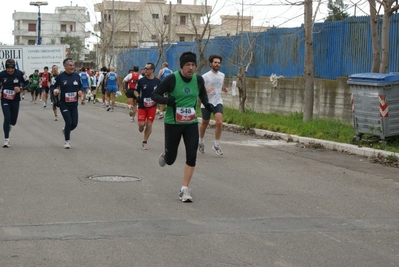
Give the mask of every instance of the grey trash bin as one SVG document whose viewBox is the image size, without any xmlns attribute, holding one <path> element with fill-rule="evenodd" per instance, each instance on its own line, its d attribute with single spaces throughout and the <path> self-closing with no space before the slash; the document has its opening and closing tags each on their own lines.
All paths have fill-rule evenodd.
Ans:
<svg viewBox="0 0 399 267">
<path fill-rule="evenodd" d="M 377 136 L 382 140 L 391 137 L 399 135 L 399 73 L 389 73 L 385 74 L 375 73 L 361 73 L 351 75 L 347 82 L 350 87 L 353 119 L 354 126 L 357 137 L 361 138 L 363 134 L 368 134 Z"/>
</svg>

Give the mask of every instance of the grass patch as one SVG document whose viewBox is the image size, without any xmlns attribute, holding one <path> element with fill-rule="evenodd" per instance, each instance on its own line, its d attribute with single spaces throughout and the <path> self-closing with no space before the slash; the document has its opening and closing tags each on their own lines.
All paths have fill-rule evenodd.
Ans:
<svg viewBox="0 0 399 267">
<path fill-rule="evenodd" d="M 285 115 L 277 113 L 260 113 L 248 110 L 244 113 L 241 113 L 237 110 L 224 107 L 223 112 L 224 113 L 223 118 L 225 123 L 234 124 L 241 126 L 245 129 L 254 128 L 261 129 L 295 135 L 343 143 L 351 144 L 355 133 L 353 126 L 342 122 L 338 120 L 324 119 L 312 119 L 306 122 L 303 122 L 303 113 L 296 113 L 289 115 Z M 399 152 L 399 137 L 387 140 L 387 142 L 370 144 L 361 141 L 359 145 L 368 146 L 372 146 L 373 148 L 385 150 L 393 152 Z"/>
<path fill-rule="evenodd" d="M 285 115 L 277 113 L 260 113 L 248 110 L 244 113 L 240 113 L 238 110 L 225 107 L 223 109 L 223 120 L 225 123 L 238 125 L 244 130 L 252 128 L 262 129 L 277 132 L 331 141 L 342 143 L 352 144 L 353 137 L 355 136 L 355 132 L 353 126 L 342 122 L 338 120 L 324 119 L 312 119 L 306 122 L 303 122 L 303 113 L 296 113 L 288 115 Z M 399 150 L 399 137 L 395 137 L 381 143 L 377 142 L 372 143 L 368 142 L 360 141 L 359 145 L 365 146 L 397 153 Z M 115 99 L 116 102 L 127 103 L 127 97 L 123 94 Z M 102 98 L 102 93 L 97 93 L 97 98 Z M 198 114 L 202 114 L 199 105 L 197 109 Z M 211 119 L 214 119 L 212 114 Z"/>
</svg>

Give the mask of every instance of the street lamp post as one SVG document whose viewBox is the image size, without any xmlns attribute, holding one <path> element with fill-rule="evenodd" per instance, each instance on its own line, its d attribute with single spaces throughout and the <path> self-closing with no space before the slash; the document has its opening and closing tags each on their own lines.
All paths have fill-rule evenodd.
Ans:
<svg viewBox="0 0 399 267">
<path fill-rule="evenodd" d="M 30 5 L 39 7 L 38 8 L 38 30 L 37 41 L 37 45 L 41 45 L 41 18 L 40 7 L 44 5 L 48 5 L 48 2 L 44 1 L 33 1 L 29 3 L 31 4 Z"/>
</svg>

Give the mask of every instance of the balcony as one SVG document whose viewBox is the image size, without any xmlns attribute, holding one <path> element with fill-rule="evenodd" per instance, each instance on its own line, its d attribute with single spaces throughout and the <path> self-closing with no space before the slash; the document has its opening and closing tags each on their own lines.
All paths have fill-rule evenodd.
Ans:
<svg viewBox="0 0 399 267">
<path fill-rule="evenodd" d="M 176 25 L 174 29 L 176 34 L 195 34 L 194 29 L 193 27 L 186 25 Z"/>
<path fill-rule="evenodd" d="M 13 36 L 20 36 L 29 37 L 33 37 L 37 36 L 37 31 L 20 30 L 13 30 L 12 32 Z"/>
</svg>

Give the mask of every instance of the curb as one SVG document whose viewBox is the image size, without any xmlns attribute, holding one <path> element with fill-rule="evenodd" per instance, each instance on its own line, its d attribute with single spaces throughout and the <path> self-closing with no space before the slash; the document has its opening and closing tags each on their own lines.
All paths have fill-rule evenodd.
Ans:
<svg viewBox="0 0 399 267">
<path fill-rule="evenodd" d="M 366 157 L 371 157 L 381 155 L 385 157 L 392 156 L 399 157 L 399 153 L 396 153 L 383 150 L 376 149 L 365 147 L 360 147 L 356 145 L 347 144 L 330 141 L 319 139 L 305 137 L 294 135 L 287 134 L 260 129 L 252 128 L 257 136 L 275 136 L 280 138 L 288 142 L 294 142 L 301 143 L 306 145 L 313 144 L 321 144 L 325 148 L 330 150 L 334 150 L 358 155 Z M 239 128 L 239 126 L 232 124 L 223 123 L 223 126 L 234 128 Z M 127 107 L 127 104 L 114 102 L 116 106 L 117 105 L 120 107 Z M 215 125 L 215 120 L 210 120 L 210 125 Z M 198 117 L 198 122 L 201 123 L 202 122 L 202 118 Z"/>
<path fill-rule="evenodd" d="M 381 155 L 385 157 L 390 156 L 394 156 L 399 157 L 399 153 L 396 153 L 383 150 L 376 149 L 365 147 L 360 147 L 356 145 L 346 144 L 330 141 L 293 135 L 276 132 L 260 129 L 256 129 L 252 128 L 257 136 L 275 136 L 280 138 L 288 142 L 294 142 L 301 143 L 306 145 L 313 144 L 320 144 L 327 149 L 350 153 L 362 156 L 369 157 Z M 240 128 L 236 125 L 232 124 L 223 123 L 223 126 L 234 128 Z M 215 121 L 211 120 L 209 124 L 214 125 Z M 202 122 L 202 118 L 198 118 L 198 122 Z"/>
</svg>

